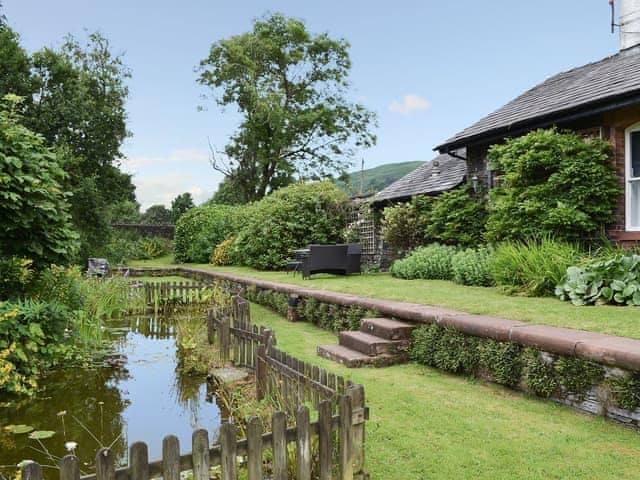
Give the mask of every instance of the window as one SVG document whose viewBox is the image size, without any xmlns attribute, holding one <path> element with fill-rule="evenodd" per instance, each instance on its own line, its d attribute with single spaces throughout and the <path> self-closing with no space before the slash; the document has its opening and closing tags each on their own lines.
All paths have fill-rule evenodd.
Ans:
<svg viewBox="0 0 640 480">
<path fill-rule="evenodd" d="M 636 124 L 626 129 L 625 142 L 625 150 L 626 163 L 625 167 L 626 193 L 626 229 L 629 231 L 640 231 L 640 124 Z"/>
</svg>

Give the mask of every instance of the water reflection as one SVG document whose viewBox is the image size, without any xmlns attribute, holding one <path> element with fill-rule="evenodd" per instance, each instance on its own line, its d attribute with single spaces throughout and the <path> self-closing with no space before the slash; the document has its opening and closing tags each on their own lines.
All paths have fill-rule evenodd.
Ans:
<svg viewBox="0 0 640 480">
<path fill-rule="evenodd" d="M 0 420 L 3 426 L 22 424 L 33 426 L 36 430 L 49 430 L 57 432 L 53 437 L 42 441 L 29 440 L 27 434 L 14 435 L 2 428 L 0 432 L 0 464 L 13 466 L 23 459 L 32 459 L 44 465 L 54 465 L 57 459 L 67 453 L 64 446 L 66 441 L 77 442 L 76 453 L 81 461 L 81 468 L 85 473 L 92 470 L 96 450 L 102 446 L 111 446 L 121 464 L 127 463 L 128 446 L 137 441 L 145 441 L 149 447 L 149 455 L 152 460 L 161 458 L 163 436 L 170 434 L 178 435 L 183 453 L 191 450 L 191 435 L 194 428 L 205 428 L 210 432 L 218 430 L 220 422 L 220 413 L 214 397 L 207 387 L 205 379 L 180 375 L 176 370 L 175 320 L 164 318 L 142 317 L 110 322 L 109 333 L 115 342 L 117 355 L 101 368 L 72 369 L 53 371 L 41 383 L 43 388 L 38 397 L 0 408 Z"/>
</svg>

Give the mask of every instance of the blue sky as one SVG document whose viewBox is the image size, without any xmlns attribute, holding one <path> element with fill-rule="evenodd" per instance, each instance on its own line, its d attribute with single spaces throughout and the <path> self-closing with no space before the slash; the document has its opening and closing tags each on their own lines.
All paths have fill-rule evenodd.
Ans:
<svg viewBox="0 0 640 480">
<path fill-rule="evenodd" d="M 168 204 L 180 192 L 191 191 L 198 203 L 209 197 L 222 177 L 208 165 L 208 138 L 217 147 L 223 147 L 239 120 L 232 108 L 223 113 L 217 106 L 200 98 L 207 91 L 197 84 L 194 69 L 214 41 L 251 29 L 252 20 L 271 10 L 305 20 L 311 32 L 326 32 L 335 37 L 345 37 L 351 44 L 353 96 L 379 115 L 378 145 L 361 153 L 366 168 L 386 163 L 432 159 L 434 146 L 552 74 L 616 53 L 619 35 L 610 33 L 608 0 L 541 0 L 389 1 L 331 0 L 315 1 L 185 0 L 181 2 L 161 0 L 3 0 L 4 10 L 11 26 L 21 35 L 23 44 L 30 52 L 46 45 L 59 45 L 67 32 L 82 38 L 84 29 L 102 31 L 132 71 L 128 104 L 129 128 L 133 134 L 124 145 L 124 169 L 134 174 L 138 198 L 144 208 L 156 203 Z M 208 111 L 198 111 L 197 106 L 208 105 Z"/>
</svg>

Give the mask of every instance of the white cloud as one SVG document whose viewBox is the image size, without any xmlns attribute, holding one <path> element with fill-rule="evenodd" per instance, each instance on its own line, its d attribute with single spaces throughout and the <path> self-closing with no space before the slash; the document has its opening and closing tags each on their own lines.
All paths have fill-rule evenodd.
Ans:
<svg viewBox="0 0 640 480">
<path fill-rule="evenodd" d="M 430 107 L 430 102 L 424 98 L 418 95 L 408 94 L 404 96 L 402 102 L 393 101 L 389 106 L 389 110 L 392 112 L 407 115 L 415 111 L 424 110 Z"/>
<path fill-rule="evenodd" d="M 138 175 L 134 176 L 133 180 L 136 187 L 136 195 L 143 211 L 152 205 L 161 204 L 170 207 L 172 200 L 177 196 L 185 192 L 190 192 L 196 205 L 206 201 L 213 193 L 217 189 L 217 185 L 221 180 L 221 175 L 212 171 L 206 178 L 199 176 L 197 171 L 192 173 L 188 172 L 169 171 L 165 173 L 150 175 Z"/>
<path fill-rule="evenodd" d="M 130 172 L 134 172 L 149 167 L 171 166 L 172 165 L 178 166 L 193 165 L 205 165 L 209 160 L 209 156 L 208 152 L 196 149 L 181 149 L 172 151 L 169 155 L 163 156 L 136 156 L 129 158 L 123 160 L 123 167 Z"/>
</svg>

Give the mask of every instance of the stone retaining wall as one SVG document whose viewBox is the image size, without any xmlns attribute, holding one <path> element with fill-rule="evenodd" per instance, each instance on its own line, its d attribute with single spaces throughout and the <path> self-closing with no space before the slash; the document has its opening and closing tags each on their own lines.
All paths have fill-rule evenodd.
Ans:
<svg viewBox="0 0 640 480">
<path fill-rule="evenodd" d="M 633 393 L 640 396 L 640 340 L 571 329 L 514 321 L 496 317 L 477 315 L 441 308 L 417 304 L 369 298 L 337 292 L 310 289 L 295 285 L 269 281 L 220 272 L 215 272 L 184 266 L 168 269 L 131 269 L 131 275 L 144 274 L 182 275 L 202 280 L 215 279 L 228 281 L 244 287 L 251 286 L 261 289 L 295 295 L 301 298 L 313 298 L 321 302 L 345 306 L 356 306 L 398 319 L 423 324 L 436 324 L 442 327 L 451 328 L 470 336 L 502 342 L 511 342 L 537 350 L 551 363 L 557 358 L 579 358 L 595 362 L 604 367 L 606 384 L 594 385 L 584 396 L 556 395 L 555 400 L 587 412 L 604 415 L 622 422 L 640 426 L 640 409 L 630 411 L 615 406 L 609 380 L 613 378 L 630 378 L 633 385 L 638 385 L 638 391 Z"/>
</svg>

